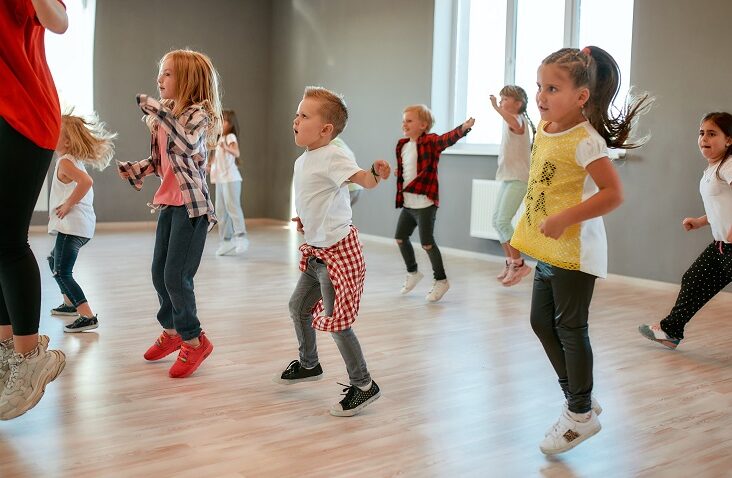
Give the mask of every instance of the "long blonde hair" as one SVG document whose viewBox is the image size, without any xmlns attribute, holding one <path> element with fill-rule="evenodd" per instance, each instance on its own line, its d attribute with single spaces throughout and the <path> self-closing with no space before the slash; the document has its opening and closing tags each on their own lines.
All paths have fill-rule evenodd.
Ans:
<svg viewBox="0 0 732 478">
<path fill-rule="evenodd" d="M 101 171 L 108 166 L 114 154 L 114 145 L 113 140 L 117 135 L 106 130 L 106 124 L 100 121 L 96 114 L 85 118 L 73 114 L 73 110 L 61 116 L 61 127 L 62 133 L 68 141 L 67 153 Z"/>
<path fill-rule="evenodd" d="M 206 134 L 206 142 L 209 149 L 215 148 L 217 140 L 222 131 L 222 110 L 219 89 L 219 76 L 209 57 L 202 53 L 187 49 L 169 51 L 159 62 L 160 69 L 167 59 L 172 60 L 175 77 L 175 85 L 176 97 L 172 100 L 162 100 L 162 104 L 171 109 L 174 116 L 178 117 L 185 109 L 193 105 L 200 105 L 210 118 Z M 149 118 L 148 122 L 150 126 L 152 118 Z"/>
</svg>

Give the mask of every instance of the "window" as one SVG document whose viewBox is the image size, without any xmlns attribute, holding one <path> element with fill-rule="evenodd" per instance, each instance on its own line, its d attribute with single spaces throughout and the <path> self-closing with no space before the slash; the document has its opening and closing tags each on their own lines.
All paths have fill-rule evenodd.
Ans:
<svg viewBox="0 0 732 478">
<path fill-rule="evenodd" d="M 517 84 L 525 89 L 529 98 L 528 113 L 536 124 L 540 118 L 534 100 L 536 89 L 536 71 L 542 59 L 563 46 L 578 47 L 595 44 L 610 52 L 621 67 L 622 81 L 619 102 L 623 101 L 628 90 L 632 37 L 633 0 L 617 0 L 611 3 L 604 0 L 435 0 L 435 30 L 433 48 L 433 74 L 432 107 L 437 119 L 434 131 L 444 132 L 459 124 L 470 115 L 477 118 L 476 125 L 466 139 L 452 148 L 453 152 L 464 154 L 496 154 L 501 135 L 501 119 L 493 110 L 489 100 L 489 94 L 497 95 L 504 84 Z"/>
<path fill-rule="evenodd" d="M 66 0 L 65 3 L 69 20 L 69 26 L 66 32 L 60 35 L 47 31 L 45 37 L 46 57 L 59 95 L 62 111 L 73 106 L 75 114 L 88 114 L 94 111 L 93 102 L 93 62 L 95 11 L 95 0 Z M 35 207 L 36 211 L 48 211 L 48 189 L 45 182 Z"/>
</svg>

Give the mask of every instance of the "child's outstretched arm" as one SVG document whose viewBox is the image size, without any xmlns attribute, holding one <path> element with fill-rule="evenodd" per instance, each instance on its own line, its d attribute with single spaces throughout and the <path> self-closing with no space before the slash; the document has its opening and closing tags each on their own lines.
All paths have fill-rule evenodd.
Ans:
<svg viewBox="0 0 732 478">
<path fill-rule="evenodd" d="M 358 184 L 368 189 L 376 187 L 381 179 L 388 179 L 391 169 L 390 165 L 387 161 L 379 159 L 374 162 L 370 170 L 370 171 L 361 170 L 350 177 L 349 180 L 354 183 Z"/>
<path fill-rule="evenodd" d="M 470 117 L 462 124 L 456 128 L 442 135 L 438 136 L 434 143 L 439 152 L 454 144 L 468 133 L 475 123 L 475 118 Z"/>
<path fill-rule="evenodd" d="M 155 173 L 153 162 L 151 157 L 138 162 L 123 162 L 117 161 L 118 171 L 119 176 L 123 179 L 127 179 L 134 188 L 139 191 L 142 187 L 144 177 Z"/>
<path fill-rule="evenodd" d="M 516 116 L 503 110 L 498 104 L 495 96 L 490 94 L 490 99 L 492 106 L 495 110 L 504 120 L 508 125 L 511 130 L 517 134 L 523 134 L 524 130 L 524 125 L 519 122 Z"/>
<path fill-rule="evenodd" d="M 686 231 L 697 229 L 709 225 L 709 223 L 706 215 L 703 216 L 694 218 L 695 217 L 687 217 L 682 221 L 682 225 Z"/>
<path fill-rule="evenodd" d="M 597 193 L 578 204 L 556 214 L 546 217 L 539 226 L 540 233 L 557 240 L 569 226 L 589 219 L 607 214 L 618 207 L 623 201 L 622 184 L 616 170 L 608 157 L 602 157 L 585 166 L 587 171 L 599 189 Z"/>
<path fill-rule="evenodd" d="M 63 158 L 59 161 L 58 174 L 58 179 L 66 183 L 74 181 L 76 185 L 69 197 L 61 204 L 56 207 L 55 211 L 58 218 L 63 219 L 69 212 L 87 193 L 91 188 L 93 184 L 93 179 L 85 172 L 75 167 L 69 159 Z"/>
<path fill-rule="evenodd" d="M 208 127 L 209 120 L 207 114 L 201 109 L 194 113 L 186 124 L 182 124 L 174 116 L 171 110 L 167 108 L 158 101 L 144 94 L 137 94 L 137 100 L 138 104 L 144 113 L 150 115 L 157 117 L 160 121 L 160 125 L 173 140 L 173 150 L 180 155 L 188 156 L 192 156 L 196 153 L 200 139 L 205 134 Z"/>
</svg>

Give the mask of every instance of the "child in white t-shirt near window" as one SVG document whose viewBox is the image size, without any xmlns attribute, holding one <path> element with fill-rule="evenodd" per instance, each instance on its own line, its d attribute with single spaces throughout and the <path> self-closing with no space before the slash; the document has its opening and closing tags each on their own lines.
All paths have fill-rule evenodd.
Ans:
<svg viewBox="0 0 732 478">
<path fill-rule="evenodd" d="M 243 253 L 248 247 L 248 242 L 244 216 L 241 205 L 242 177 L 239 170 L 240 156 L 240 150 L 238 145 L 239 125 L 235 112 L 230 109 L 226 109 L 222 111 L 223 117 L 223 133 L 217 143 L 210 170 L 211 183 L 216 185 L 215 211 L 218 219 L 218 227 L 220 243 L 215 255 L 227 255 L 233 253 Z"/>
<path fill-rule="evenodd" d="M 308 86 L 298 107 L 293 124 L 295 144 L 307 150 L 295 161 L 294 174 L 295 205 L 298 217 L 293 218 L 306 242 L 299 248 L 303 255 L 299 266 L 302 273 L 289 302 L 289 307 L 299 345 L 299 360 L 293 360 L 276 379 L 277 383 L 288 384 L 322 379 L 323 370 L 319 362 L 316 344 L 316 330 L 331 332 L 347 368 L 350 385 L 344 389 L 345 397 L 331 408 L 330 413 L 335 416 L 352 416 L 380 397 L 380 388 L 371 378 L 358 340 L 351 326 L 357 317 L 365 276 L 365 264 L 357 230 L 352 224 L 352 213 L 347 185 L 349 181 L 370 189 L 378 185 L 380 179 L 388 178 L 391 166 L 384 160 L 376 160 L 368 171 L 362 170 L 353 157 L 341 147 L 330 143 L 345 128 L 348 117 L 347 107 L 340 96 L 324 88 Z"/>
</svg>

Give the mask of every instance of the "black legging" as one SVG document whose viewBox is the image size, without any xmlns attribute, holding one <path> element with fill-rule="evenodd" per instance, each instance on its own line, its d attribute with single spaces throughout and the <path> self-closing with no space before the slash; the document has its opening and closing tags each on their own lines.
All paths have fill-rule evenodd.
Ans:
<svg viewBox="0 0 732 478">
<path fill-rule="evenodd" d="M 24 336 L 37 333 L 40 319 L 41 292 L 39 267 L 28 243 L 28 231 L 34 208 L 49 167 L 54 151 L 41 148 L 12 128 L 4 119 L 0 116 L 0 169 L 3 173 L 3 177 L 0 181 L 0 202 L 7 211 L 0 236 L 0 325 L 12 325 L 14 335 Z"/>
</svg>

